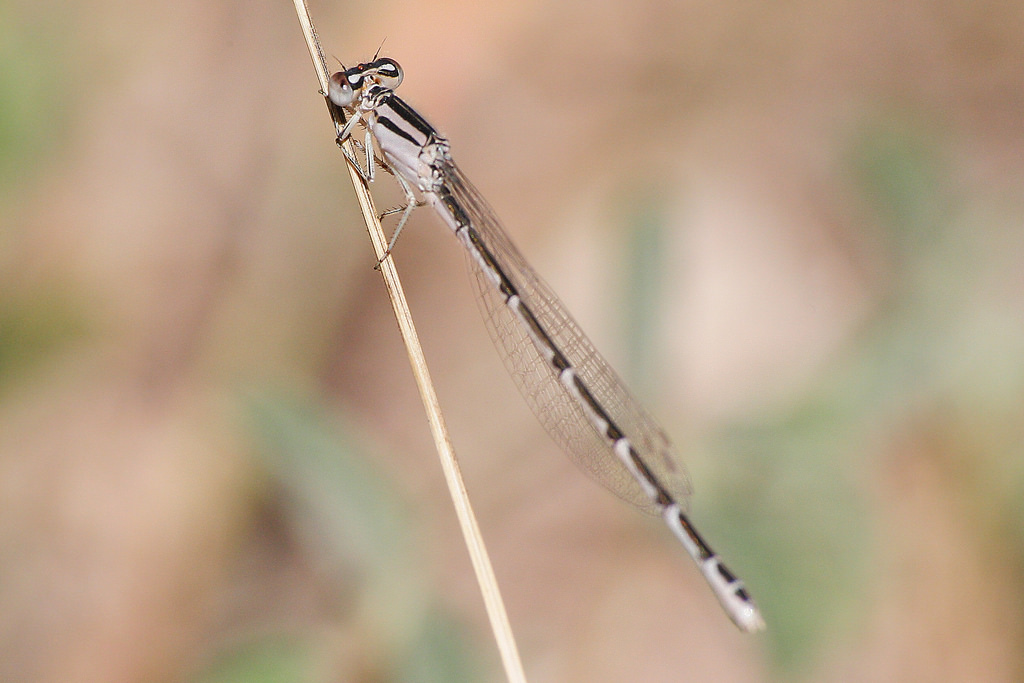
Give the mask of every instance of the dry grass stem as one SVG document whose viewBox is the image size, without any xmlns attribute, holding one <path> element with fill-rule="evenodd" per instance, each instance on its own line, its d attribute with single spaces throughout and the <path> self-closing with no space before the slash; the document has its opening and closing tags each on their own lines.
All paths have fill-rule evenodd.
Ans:
<svg viewBox="0 0 1024 683">
<path fill-rule="evenodd" d="M 489 558 L 467 495 L 451 442 L 430 377 L 414 325 L 393 260 L 385 257 L 387 241 L 367 186 L 357 169 L 347 163 L 354 190 L 377 258 L 382 259 L 380 268 L 407 351 L 452 499 L 485 603 L 491 626 L 497 642 L 508 681 L 525 683 L 525 676 L 505 609 Z M 323 93 L 327 92 L 329 75 L 323 53 L 304 0 L 293 0 Z M 327 101 L 337 132 L 344 123 L 343 113 Z M 356 158 L 351 139 L 342 143 L 349 157 Z"/>
</svg>

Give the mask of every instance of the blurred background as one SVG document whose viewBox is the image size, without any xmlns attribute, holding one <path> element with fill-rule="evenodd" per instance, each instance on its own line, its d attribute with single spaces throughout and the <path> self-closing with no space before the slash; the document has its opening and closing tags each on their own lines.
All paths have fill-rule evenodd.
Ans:
<svg viewBox="0 0 1024 683">
<path fill-rule="evenodd" d="M 325 52 L 350 64 L 386 53 L 406 68 L 401 94 L 452 140 L 454 156 L 486 196 L 524 252 L 673 437 L 694 481 L 693 518 L 757 598 L 769 625 L 765 635 L 743 636 L 730 624 L 681 548 L 658 520 L 636 513 L 582 474 L 548 438 L 518 395 L 480 323 L 459 245 L 427 209 L 416 213 L 395 254 L 531 681 L 1021 681 L 1024 666 L 1024 4 L 1009 2 L 470 2 L 394 2 L 313 4 Z M 14 682 L 503 681 L 499 661 L 397 331 L 291 2 L 148 3 L 9 0 L 0 6 L 0 680 Z M 401 199 L 386 175 L 373 188 L 382 209 Z"/>
</svg>

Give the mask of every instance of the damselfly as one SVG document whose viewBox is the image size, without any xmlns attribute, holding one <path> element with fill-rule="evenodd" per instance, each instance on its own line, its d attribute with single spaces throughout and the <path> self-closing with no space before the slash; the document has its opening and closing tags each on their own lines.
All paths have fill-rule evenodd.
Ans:
<svg viewBox="0 0 1024 683">
<path fill-rule="evenodd" d="M 374 179 L 375 147 L 403 189 L 405 200 L 389 250 L 415 207 L 426 201 L 463 243 L 478 287 L 481 308 L 490 333 L 520 389 L 542 424 L 572 459 L 613 492 L 646 511 L 660 515 L 693 558 L 729 617 L 743 631 L 752 632 L 764 628 L 764 621 L 742 582 L 731 573 L 694 528 L 684 510 L 691 491 L 685 470 L 666 435 L 600 355 L 552 290 L 541 280 L 513 244 L 488 205 L 451 158 L 449 141 L 395 93 L 403 78 L 403 70 L 393 59 L 381 58 L 331 75 L 329 99 L 352 116 L 339 134 L 339 142 L 351 136 L 357 122 L 366 127 L 364 171 L 352 157 L 348 158 L 368 181 Z"/>
</svg>

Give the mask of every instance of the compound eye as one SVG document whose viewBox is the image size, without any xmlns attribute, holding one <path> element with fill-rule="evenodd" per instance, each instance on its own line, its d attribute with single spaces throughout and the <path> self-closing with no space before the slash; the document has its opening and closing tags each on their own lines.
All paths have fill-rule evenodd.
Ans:
<svg viewBox="0 0 1024 683">
<path fill-rule="evenodd" d="M 404 75 L 403 71 L 399 64 L 394 60 L 389 58 L 381 58 L 374 63 L 377 77 L 381 85 L 389 89 L 393 90 L 399 86 L 403 79 Z"/>
<path fill-rule="evenodd" d="M 356 78 L 353 84 L 353 79 L 347 72 L 335 72 L 330 78 L 328 93 L 330 100 L 336 105 L 342 107 L 347 107 L 351 105 L 356 98 L 356 93 L 362 86 L 362 75 L 352 75 Z"/>
</svg>

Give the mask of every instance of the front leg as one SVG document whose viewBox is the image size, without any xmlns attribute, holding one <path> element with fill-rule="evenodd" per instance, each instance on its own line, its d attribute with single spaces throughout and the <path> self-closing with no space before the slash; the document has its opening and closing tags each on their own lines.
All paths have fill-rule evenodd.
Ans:
<svg viewBox="0 0 1024 683">
<path fill-rule="evenodd" d="M 372 183 L 374 179 L 374 170 L 375 166 L 374 162 L 373 143 L 372 133 L 367 126 L 365 138 L 364 149 L 366 156 L 367 172 L 368 180 Z"/>
<path fill-rule="evenodd" d="M 347 162 L 355 169 L 362 180 L 366 183 L 372 182 L 374 177 L 374 168 L 371 136 L 368 129 L 367 132 L 365 151 L 367 158 L 366 170 L 363 169 L 358 161 L 352 156 L 344 145 L 345 141 L 350 139 L 355 126 L 358 124 L 361 118 L 358 114 L 350 118 L 338 134 L 336 139 L 336 143 L 341 150 Z"/>
</svg>

